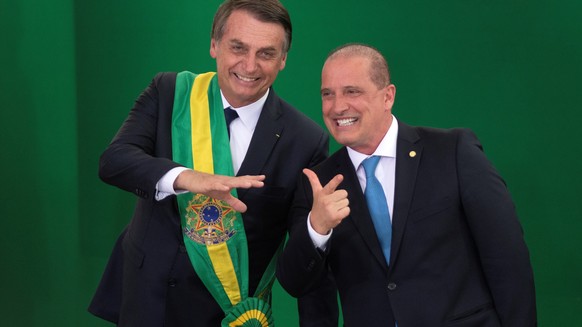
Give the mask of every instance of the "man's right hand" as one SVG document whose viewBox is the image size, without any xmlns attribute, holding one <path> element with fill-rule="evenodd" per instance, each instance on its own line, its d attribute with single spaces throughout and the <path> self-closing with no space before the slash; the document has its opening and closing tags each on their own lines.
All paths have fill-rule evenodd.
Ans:
<svg viewBox="0 0 582 327">
<path fill-rule="evenodd" d="M 339 174 L 334 177 L 327 185 L 322 186 L 316 174 L 311 170 L 306 168 L 302 171 L 307 177 L 311 185 L 313 192 L 313 202 L 310 219 L 312 227 L 316 232 L 322 235 L 326 235 L 344 219 L 349 215 L 350 211 L 347 191 L 343 190 L 335 190 L 343 180 L 343 176 Z"/>
<path fill-rule="evenodd" d="M 179 174 L 174 183 L 174 190 L 185 190 L 193 193 L 205 195 L 218 200 L 222 200 L 229 204 L 233 209 L 239 212 L 244 212 L 248 209 L 245 204 L 230 193 L 232 189 L 239 188 L 259 188 L 264 186 L 265 175 L 255 175 L 235 176 L 235 177 L 220 175 L 215 175 L 192 170 L 185 170 Z"/>
</svg>

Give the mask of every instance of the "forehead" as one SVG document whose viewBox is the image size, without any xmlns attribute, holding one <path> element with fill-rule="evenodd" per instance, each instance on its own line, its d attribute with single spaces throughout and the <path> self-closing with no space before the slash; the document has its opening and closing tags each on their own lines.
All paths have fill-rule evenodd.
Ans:
<svg viewBox="0 0 582 327">
<path fill-rule="evenodd" d="M 222 39 L 228 42 L 232 41 L 236 41 L 253 46 L 260 47 L 278 47 L 283 45 L 285 34 L 284 28 L 280 24 L 269 22 L 264 22 L 257 19 L 250 13 L 244 10 L 235 10 L 227 19 L 224 32 Z"/>
<path fill-rule="evenodd" d="M 322 70 L 322 87 L 326 87 L 352 85 L 358 85 L 365 86 L 372 82 L 370 75 L 370 60 L 361 56 L 345 56 L 341 55 L 336 57 L 330 58 L 326 61 Z"/>
</svg>

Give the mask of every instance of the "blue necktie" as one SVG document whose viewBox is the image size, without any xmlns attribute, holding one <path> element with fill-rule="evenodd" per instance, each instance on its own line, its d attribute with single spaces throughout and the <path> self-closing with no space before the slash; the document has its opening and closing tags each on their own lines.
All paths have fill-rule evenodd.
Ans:
<svg viewBox="0 0 582 327">
<path fill-rule="evenodd" d="M 380 183 L 375 175 L 375 171 L 380 158 L 379 156 L 371 156 L 362 162 L 362 164 L 366 173 L 366 184 L 365 195 L 370 213 L 376 232 L 379 241 L 387 263 L 390 261 L 390 256 L 392 229 L 389 211 L 384 192 Z"/>
<path fill-rule="evenodd" d="M 230 107 L 228 107 L 224 109 L 224 113 L 226 121 L 226 125 L 229 138 L 230 138 L 230 129 L 229 127 L 231 122 L 235 119 L 239 117 L 238 113 Z"/>
</svg>

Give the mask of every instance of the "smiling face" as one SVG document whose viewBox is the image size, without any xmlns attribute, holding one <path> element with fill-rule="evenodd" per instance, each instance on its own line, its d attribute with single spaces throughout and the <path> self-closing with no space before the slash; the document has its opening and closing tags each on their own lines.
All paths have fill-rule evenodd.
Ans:
<svg viewBox="0 0 582 327">
<path fill-rule="evenodd" d="M 285 33 L 284 28 L 278 24 L 259 21 L 246 11 L 242 10 L 235 10 L 229 17 L 226 23 L 224 33 L 220 40 L 211 39 L 210 55 L 216 59 L 219 85 L 224 95 L 230 104 L 236 108 L 251 104 L 263 96 L 276 79 L 278 72 L 285 68 L 286 55 L 284 51 Z"/>
<path fill-rule="evenodd" d="M 380 88 L 371 80 L 370 60 L 363 56 L 339 56 L 328 58 L 322 70 L 322 83 L 321 90 L 323 118 L 328 129 L 338 143 L 349 147 L 361 153 L 372 154 L 375 150 L 390 127 L 392 120 L 391 110 L 394 102 L 395 88 L 393 84 Z"/>
</svg>

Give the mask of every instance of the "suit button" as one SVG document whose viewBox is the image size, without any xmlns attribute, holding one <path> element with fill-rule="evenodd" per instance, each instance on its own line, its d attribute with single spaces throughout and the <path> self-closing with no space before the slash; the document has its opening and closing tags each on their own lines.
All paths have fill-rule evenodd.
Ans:
<svg viewBox="0 0 582 327">
<path fill-rule="evenodd" d="M 387 285 L 388 290 L 393 291 L 397 288 L 397 285 L 395 283 L 391 282 Z"/>
<path fill-rule="evenodd" d="M 177 282 L 176 279 L 172 278 L 168 280 L 168 286 L 173 287 L 175 287 Z"/>
<path fill-rule="evenodd" d="M 148 198 L 148 193 L 145 191 L 141 189 L 137 188 L 135 190 L 135 194 L 143 198 Z"/>
</svg>

